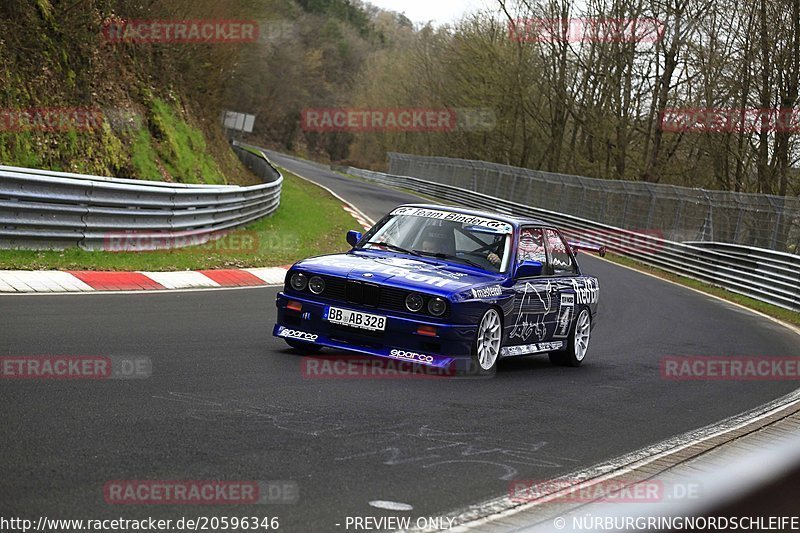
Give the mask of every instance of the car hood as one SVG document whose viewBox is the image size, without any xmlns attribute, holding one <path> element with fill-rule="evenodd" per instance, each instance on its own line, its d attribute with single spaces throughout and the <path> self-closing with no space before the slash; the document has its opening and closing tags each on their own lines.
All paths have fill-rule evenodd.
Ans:
<svg viewBox="0 0 800 533">
<path fill-rule="evenodd" d="M 292 267 L 311 273 L 324 274 L 422 292 L 444 296 L 451 296 L 468 288 L 503 281 L 502 275 L 474 269 L 434 258 L 425 257 L 417 259 L 388 252 L 357 251 L 344 254 L 329 255 L 310 258 L 297 263 Z"/>
</svg>

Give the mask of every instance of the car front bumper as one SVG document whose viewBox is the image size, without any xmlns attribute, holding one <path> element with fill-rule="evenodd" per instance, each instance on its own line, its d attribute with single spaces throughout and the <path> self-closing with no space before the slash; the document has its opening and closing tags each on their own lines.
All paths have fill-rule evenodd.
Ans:
<svg viewBox="0 0 800 533">
<path fill-rule="evenodd" d="M 339 349 L 443 368 L 449 366 L 456 360 L 470 357 L 477 327 L 473 325 L 457 325 L 425 320 L 424 315 L 417 319 L 398 315 L 388 311 L 344 303 L 322 303 L 305 297 L 289 296 L 281 292 L 276 300 L 278 318 L 273 330 L 273 336 Z M 387 320 L 384 332 L 374 332 L 333 324 L 325 319 L 327 309 L 331 306 L 385 316 Z M 436 327 L 436 336 L 423 335 L 417 331 L 420 325 Z M 299 303 L 302 308 L 298 311 L 287 307 L 290 301 Z"/>
</svg>

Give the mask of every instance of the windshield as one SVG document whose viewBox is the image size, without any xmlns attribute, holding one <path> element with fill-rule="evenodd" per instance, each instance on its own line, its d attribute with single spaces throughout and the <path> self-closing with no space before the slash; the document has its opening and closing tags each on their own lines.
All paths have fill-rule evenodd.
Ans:
<svg viewBox="0 0 800 533">
<path fill-rule="evenodd" d="M 441 258 L 472 266 L 493 272 L 505 272 L 508 266 L 511 226 L 504 222 L 493 219 L 441 210 L 403 207 L 397 209 L 368 233 L 361 247 L 367 249 L 386 249 L 408 254 Z"/>
</svg>

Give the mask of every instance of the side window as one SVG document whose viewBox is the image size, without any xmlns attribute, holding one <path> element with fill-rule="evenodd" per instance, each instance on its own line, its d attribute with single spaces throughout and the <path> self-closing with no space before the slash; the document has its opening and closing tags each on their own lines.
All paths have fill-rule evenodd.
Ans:
<svg viewBox="0 0 800 533">
<path fill-rule="evenodd" d="M 545 266 L 547 261 L 542 230 L 539 228 L 521 228 L 520 233 L 517 254 L 517 262 L 518 264 L 525 260 L 539 261 Z"/>
<path fill-rule="evenodd" d="M 561 236 L 557 231 L 550 229 L 546 229 L 545 232 L 548 247 L 550 251 L 552 268 L 555 274 L 574 274 L 576 271 L 575 265 L 567 248 L 567 245 Z"/>
</svg>

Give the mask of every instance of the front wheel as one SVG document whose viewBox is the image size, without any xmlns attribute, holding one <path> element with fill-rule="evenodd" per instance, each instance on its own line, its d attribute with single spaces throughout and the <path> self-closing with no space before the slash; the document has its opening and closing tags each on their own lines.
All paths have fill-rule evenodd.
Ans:
<svg viewBox="0 0 800 533">
<path fill-rule="evenodd" d="M 499 314 L 496 309 L 491 308 L 484 313 L 477 331 L 475 343 L 473 350 L 473 359 L 482 373 L 489 373 L 495 370 L 501 347 L 502 327 L 502 322 Z"/>
<path fill-rule="evenodd" d="M 588 308 L 583 308 L 579 313 L 574 324 L 565 349 L 555 352 L 549 354 L 550 361 L 555 365 L 577 367 L 581 365 L 587 353 L 591 330 L 591 316 Z"/>
<path fill-rule="evenodd" d="M 284 339 L 289 346 L 303 353 L 312 354 L 319 352 L 323 348 L 320 345 L 311 343 L 305 342 L 289 339 Z"/>
</svg>

